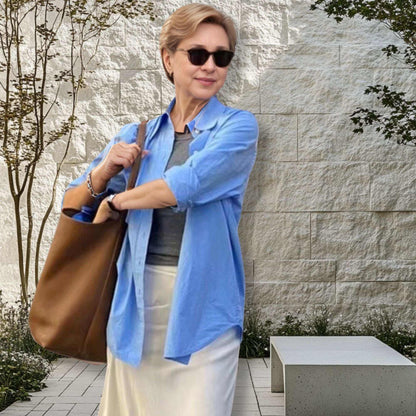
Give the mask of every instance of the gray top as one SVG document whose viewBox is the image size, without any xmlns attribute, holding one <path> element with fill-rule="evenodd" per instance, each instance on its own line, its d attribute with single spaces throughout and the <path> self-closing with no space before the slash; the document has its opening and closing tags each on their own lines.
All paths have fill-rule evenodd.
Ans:
<svg viewBox="0 0 416 416">
<path fill-rule="evenodd" d="M 179 254 L 185 222 L 186 211 L 182 212 L 174 212 L 170 207 L 153 209 L 153 218 L 145 263 L 155 265 L 178 265 Z M 187 159 L 189 155 L 189 143 L 193 138 L 186 125 L 184 132 L 175 132 L 175 138 L 172 152 L 169 159 L 166 169 L 170 168 L 171 166 L 183 164 Z"/>
</svg>

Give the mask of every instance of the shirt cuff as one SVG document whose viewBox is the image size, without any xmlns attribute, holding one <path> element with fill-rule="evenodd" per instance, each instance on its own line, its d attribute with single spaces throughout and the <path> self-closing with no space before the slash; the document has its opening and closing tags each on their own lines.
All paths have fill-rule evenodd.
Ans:
<svg viewBox="0 0 416 416">
<path fill-rule="evenodd" d="M 176 165 L 171 167 L 163 173 L 162 179 L 166 182 L 171 191 L 174 195 L 177 203 L 177 205 L 169 207 L 175 212 L 182 212 L 194 205 L 191 196 L 194 192 L 192 191 L 197 188 L 196 179 L 190 167 L 183 165 Z"/>
</svg>

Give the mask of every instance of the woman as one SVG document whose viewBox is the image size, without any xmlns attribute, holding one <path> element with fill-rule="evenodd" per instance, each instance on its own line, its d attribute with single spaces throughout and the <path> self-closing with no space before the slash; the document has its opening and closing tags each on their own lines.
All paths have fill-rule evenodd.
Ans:
<svg viewBox="0 0 416 416">
<path fill-rule="evenodd" d="M 131 166 L 141 150 L 135 142 L 138 123 L 126 124 L 81 176 L 70 184 L 64 196 L 63 206 L 79 209 L 81 219 L 102 222 L 118 216 L 120 210 L 128 210 L 126 234 L 118 261 L 118 278 L 107 327 L 107 367 L 99 416 L 231 416 L 243 327 L 245 286 L 243 265 L 238 234 L 238 226 L 246 185 L 256 157 L 258 132 L 257 122 L 252 113 L 225 106 L 215 96 L 224 83 L 235 48 L 236 32 L 231 19 L 212 7 L 200 4 L 190 4 L 176 10 L 163 25 L 160 37 L 161 58 L 167 77 L 175 85 L 175 96 L 164 114 L 147 122 L 142 164 L 135 188 L 124 192 Z"/>
</svg>

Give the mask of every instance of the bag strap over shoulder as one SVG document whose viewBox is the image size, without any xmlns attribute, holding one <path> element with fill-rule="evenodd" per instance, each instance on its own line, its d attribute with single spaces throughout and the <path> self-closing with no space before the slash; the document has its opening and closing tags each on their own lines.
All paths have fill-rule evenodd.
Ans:
<svg viewBox="0 0 416 416">
<path fill-rule="evenodd" d="M 129 178 L 127 187 L 126 191 L 134 188 L 136 182 L 142 159 L 141 155 L 143 150 L 145 138 L 146 126 L 147 120 L 143 120 L 140 124 L 137 131 L 136 143 L 137 143 L 141 150 L 138 156 L 134 162 L 132 168 Z"/>
</svg>

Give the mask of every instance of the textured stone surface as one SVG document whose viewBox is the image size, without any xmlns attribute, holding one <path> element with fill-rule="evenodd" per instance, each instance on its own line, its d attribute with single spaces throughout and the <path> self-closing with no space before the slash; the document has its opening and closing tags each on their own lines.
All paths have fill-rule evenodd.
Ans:
<svg viewBox="0 0 416 416">
<path fill-rule="evenodd" d="M 284 2 L 256 0 L 248 2 L 242 2 L 241 9 L 240 35 L 243 42 L 249 44 L 263 43 L 270 44 L 286 44 L 288 33 L 287 29 L 288 21 L 288 13 L 287 8 Z"/>
<path fill-rule="evenodd" d="M 78 111 L 82 114 L 91 114 L 100 115 L 108 113 L 118 113 L 119 109 L 120 96 L 120 72 L 116 70 L 102 70 L 98 71 L 91 71 L 87 75 L 87 87 L 80 90 L 79 97 Z"/>
<path fill-rule="evenodd" d="M 265 162 L 257 160 L 252 170 L 247 187 L 243 205 L 243 209 L 246 211 L 259 211 L 263 212 L 268 211 L 273 211 L 275 204 L 275 195 L 274 191 L 276 187 L 276 164 Z"/>
<path fill-rule="evenodd" d="M 304 305 L 306 303 L 310 303 L 314 304 L 319 303 L 330 304 L 335 302 L 335 283 L 325 282 L 303 282 L 299 283 L 289 282 L 279 282 L 277 283 L 254 283 L 254 290 L 253 301 L 257 304 L 261 305 L 266 304 L 284 304 L 294 306 Z"/>
<path fill-rule="evenodd" d="M 381 50 L 382 46 L 373 44 L 363 43 L 365 44 L 357 44 L 349 45 L 343 44 L 339 45 L 339 58 L 341 66 L 346 66 L 348 67 L 353 66 L 356 68 L 399 68 L 408 69 L 403 63 L 403 62 L 395 57 L 387 57 L 385 53 Z M 392 42 L 392 44 L 396 44 L 399 48 L 403 45 L 400 43 Z"/>
<path fill-rule="evenodd" d="M 390 88 L 390 89 L 402 91 L 407 93 L 406 98 L 415 100 L 416 96 L 416 91 L 415 87 L 416 81 L 416 76 L 415 71 L 408 68 L 378 68 L 374 70 L 374 75 L 373 84 L 380 84 L 384 85 L 387 84 Z M 380 111 L 384 110 L 383 106 L 379 104 L 378 107 Z"/>
<path fill-rule="evenodd" d="M 314 2 L 310 0 L 297 0 L 288 2 L 289 16 L 289 25 L 288 30 L 290 34 L 290 43 L 302 43 L 315 44 L 324 42 L 329 45 L 336 45 L 340 44 L 349 48 L 354 44 L 365 44 L 376 45 L 382 47 L 389 43 L 397 43 L 397 37 L 380 22 L 376 21 L 365 21 L 359 16 L 349 19 L 344 19 L 339 24 L 332 17 L 328 17 L 326 13 L 321 10 L 310 11 L 310 5 Z"/>
<path fill-rule="evenodd" d="M 242 46 L 238 43 L 236 47 L 235 55 L 229 68 L 226 81 L 222 88 L 218 93 L 218 97 L 224 104 L 258 113 L 260 112 L 259 82 L 260 72 L 258 65 L 258 50 L 257 46 Z"/>
<path fill-rule="evenodd" d="M 121 96 L 120 103 L 120 112 L 124 113 L 128 112 L 137 114 L 143 117 L 150 113 L 154 113 L 160 110 L 161 106 L 160 101 L 160 92 L 154 86 L 160 84 L 160 78 L 161 76 L 158 71 L 146 71 L 124 70 L 120 72 L 120 92 Z"/>
<path fill-rule="evenodd" d="M 336 278 L 338 282 L 348 281 L 355 282 L 369 281 L 378 282 L 390 281 L 405 282 L 416 282 L 416 260 L 339 260 L 337 263 L 337 267 Z"/>
<path fill-rule="evenodd" d="M 375 161 L 379 162 L 394 161 L 405 161 L 413 162 L 415 155 L 415 147 L 399 145 L 393 140 L 386 140 L 377 134 L 368 127 L 364 128 L 364 134 L 354 134 L 352 131 L 355 126 L 350 120 L 348 113 L 336 113 L 332 114 L 298 114 L 298 161 L 366 161 L 370 162 Z"/>
<path fill-rule="evenodd" d="M 259 136 L 256 163 L 263 161 L 273 162 L 282 161 L 296 161 L 298 158 L 298 142 L 297 138 L 298 120 L 296 115 L 259 114 L 257 117 L 259 125 Z"/>
<path fill-rule="evenodd" d="M 270 258 L 287 259 L 294 259 L 309 258 L 310 254 L 310 213 L 278 213 L 262 212 L 260 213 L 247 213 L 243 214 L 240 224 L 240 235 L 243 241 L 241 246 L 245 249 L 245 254 L 250 258 L 259 259 Z"/>
<path fill-rule="evenodd" d="M 371 210 L 384 211 L 416 210 L 415 188 L 416 178 L 416 170 L 414 161 L 410 161 L 406 163 L 401 162 L 375 163 L 370 163 L 371 179 Z"/>
<path fill-rule="evenodd" d="M 253 171 L 249 186 L 247 209 L 259 211 L 328 211 L 351 210 L 365 210 L 369 208 L 370 193 L 369 186 L 370 185 L 368 163 L 331 163 L 325 162 L 309 163 L 280 162 L 276 164 L 258 161 Z"/>
<path fill-rule="evenodd" d="M 287 69 L 302 68 L 319 68 L 338 67 L 340 59 L 339 45 L 315 44 L 300 43 L 288 46 L 272 45 L 274 44 L 262 45 L 259 48 L 259 68 Z"/>
<path fill-rule="evenodd" d="M 83 137 L 86 147 L 86 161 L 91 162 L 105 147 L 113 137 L 115 137 L 123 125 L 136 120 L 140 116 L 138 114 L 131 116 L 124 122 L 120 121 L 114 114 L 104 119 L 98 115 L 86 115 L 86 131 Z"/>
<path fill-rule="evenodd" d="M 56 141 L 49 146 L 47 155 L 52 154 L 54 163 L 60 163 L 65 156 L 65 162 L 70 163 L 82 163 L 86 161 L 87 157 L 86 150 L 87 140 L 86 136 L 90 128 L 89 124 L 83 124 L 73 131 L 68 148 L 68 136 L 63 139 Z M 60 119 L 59 121 L 61 124 L 62 122 Z M 59 126 L 57 124 L 56 128 Z"/>
<path fill-rule="evenodd" d="M 331 260 L 273 260 L 269 259 L 265 260 L 254 260 L 255 283 L 268 282 L 330 282 L 335 281 L 336 262 Z"/>
<path fill-rule="evenodd" d="M 362 305 L 406 305 L 410 300 L 406 290 L 408 283 L 394 282 L 337 282 L 336 289 L 336 302 L 340 304 L 350 303 L 353 298 L 355 304 Z"/>
<path fill-rule="evenodd" d="M 117 70 L 121 68 L 133 70 L 144 69 L 155 69 L 158 67 L 156 59 L 159 57 L 157 48 L 157 44 L 153 42 L 149 44 L 143 45 L 136 39 L 132 36 L 129 40 L 128 47 L 124 48 L 115 48 L 111 46 L 104 46 L 99 49 L 92 66 L 95 70 L 108 69 L 115 69 Z"/>
<path fill-rule="evenodd" d="M 349 111 L 354 110 L 358 96 L 360 96 L 360 102 L 362 106 L 372 105 L 374 100 L 372 96 L 361 96 L 366 86 L 372 83 L 373 77 L 369 69 L 357 69 L 353 73 L 344 69 L 324 68 L 326 69 L 310 68 L 289 69 L 265 69 L 260 78 L 260 84 L 261 112 L 294 113 L 329 113 L 333 111 Z"/>
<path fill-rule="evenodd" d="M 416 320 L 416 221 L 414 147 L 398 145 L 394 139 L 387 141 L 373 128 L 365 127 L 364 134 L 354 134 L 350 114 L 358 107 L 382 108 L 373 95 L 363 95 L 368 84 L 384 83 L 415 97 L 416 74 L 394 59 L 387 59 L 380 49 L 390 43 L 404 46 L 384 25 L 357 18 L 345 19 L 339 24 L 320 10 L 310 11 L 311 0 L 262 1 L 232 0 L 225 3 L 213 0 L 211 4 L 230 14 L 238 29 L 236 53 L 228 72 L 227 80 L 217 97 L 225 104 L 254 112 L 259 124 L 259 135 L 257 159 L 248 183 L 239 230 L 246 280 L 246 305 L 254 302 L 259 305 L 264 316 L 276 322 L 290 312 L 304 314 L 324 303 L 339 320 L 358 321 L 376 308 L 382 308 L 392 312 L 400 322 L 414 324 Z M 43 265 L 58 220 L 64 190 L 72 180 L 80 176 L 124 124 L 153 118 L 162 113 L 175 95 L 175 87 L 165 78 L 158 45 L 160 29 L 166 18 L 177 8 L 188 3 L 184 0 L 171 0 L 155 3 L 156 20 L 152 22 L 144 15 L 131 20 L 121 19 L 104 36 L 86 74 L 87 87 L 80 92 L 77 113 L 82 125 L 75 131 L 56 188 L 55 202 L 44 232 L 41 255 Z M 0 190 L 2 232 L 0 242 L 0 285 L 7 300 L 17 298 L 20 284 L 12 201 L 8 185 L 6 168 L 1 161 L 0 170 L 3 180 Z M 65 141 L 49 146 L 37 170 L 33 196 L 35 233 L 49 202 L 57 165 L 65 150 Z M 47 129 L 55 128 L 70 115 L 71 103 L 67 95 L 68 87 L 51 84 L 46 87 L 50 94 L 58 93 L 60 106 L 52 109 Z M 55 49 L 61 52 L 60 60 L 49 62 L 52 69 L 62 69 L 70 61 L 66 46 L 70 27 L 64 26 Z M 32 47 L 29 28 L 24 28 L 27 44 L 22 47 L 28 52 Z M 91 57 L 94 51 L 92 43 L 86 47 L 86 58 Z"/>
<path fill-rule="evenodd" d="M 416 229 L 416 213 L 412 212 L 341 212 L 337 213 L 311 213 L 311 258 L 345 259 L 394 259 L 407 260 L 415 258 Z"/>
<path fill-rule="evenodd" d="M 251 261 L 248 259 L 244 261 L 244 266 L 246 281 L 247 284 L 251 284 L 253 283 L 254 275 L 254 260 L 251 260 Z"/>
</svg>

